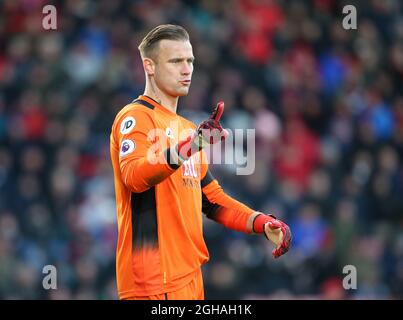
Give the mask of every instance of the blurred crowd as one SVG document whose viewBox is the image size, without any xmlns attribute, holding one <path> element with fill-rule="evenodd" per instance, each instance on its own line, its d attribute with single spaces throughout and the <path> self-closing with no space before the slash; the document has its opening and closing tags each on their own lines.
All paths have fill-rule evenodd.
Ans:
<svg viewBox="0 0 403 320">
<path fill-rule="evenodd" d="M 57 8 L 57 30 L 44 30 L 42 9 L 49 1 L 38 0 L 0 1 L 0 299 L 116 299 L 115 256 L 117 232 L 113 177 L 109 153 L 109 133 L 116 113 L 144 91 L 144 75 L 137 47 L 143 36 L 157 24 L 178 23 L 189 31 L 196 61 L 190 94 L 179 101 L 179 113 L 197 122 L 205 117 L 218 100 L 225 100 L 224 126 L 231 129 L 256 129 L 255 173 L 246 176 L 236 175 L 233 166 L 211 165 L 213 173 L 228 194 L 257 210 L 275 215 L 289 224 L 294 236 L 293 248 L 286 255 L 275 261 L 271 255 L 272 245 L 263 237 L 237 233 L 205 219 L 205 237 L 212 259 L 203 269 L 207 299 L 403 299 L 403 3 L 398 0 L 339 1 L 333 0 L 236 0 L 222 1 L 206 0 L 92 1 L 88 0 L 50 1 Z M 343 30 L 343 7 L 346 3 L 356 5 L 358 30 Z M 57 269 L 57 290 L 43 290 L 44 265 L 54 265 Z M 344 266 L 353 265 L 357 271 L 357 289 L 343 289 Z"/>
</svg>

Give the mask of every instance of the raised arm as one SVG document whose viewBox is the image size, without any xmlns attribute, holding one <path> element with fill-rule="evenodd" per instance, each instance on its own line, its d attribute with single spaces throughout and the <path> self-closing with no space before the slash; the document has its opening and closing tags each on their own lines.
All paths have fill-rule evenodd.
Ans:
<svg viewBox="0 0 403 320">
<path fill-rule="evenodd" d="M 142 192 L 159 183 L 172 174 L 179 166 L 170 165 L 167 160 L 170 156 L 168 147 L 164 150 L 157 138 L 158 134 L 153 118 L 152 111 L 143 106 L 136 106 L 124 112 L 116 119 L 114 128 L 115 140 L 120 150 L 119 157 L 119 162 L 122 180 L 127 187 L 133 192 L 138 193 Z"/>
</svg>

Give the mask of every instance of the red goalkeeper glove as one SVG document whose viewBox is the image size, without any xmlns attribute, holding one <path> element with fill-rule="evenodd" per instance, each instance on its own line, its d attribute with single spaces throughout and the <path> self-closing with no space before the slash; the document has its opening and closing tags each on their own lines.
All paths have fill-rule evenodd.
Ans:
<svg viewBox="0 0 403 320">
<path fill-rule="evenodd" d="M 253 225 L 253 231 L 257 233 L 264 233 L 267 239 L 273 242 L 277 246 L 272 252 L 273 257 L 277 258 L 284 254 L 289 250 L 292 240 L 292 234 L 290 229 L 288 225 L 283 222 L 272 215 L 267 215 L 260 213 L 255 219 Z"/>
<path fill-rule="evenodd" d="M 213 111 L 210 117 L 199 125 L 194 133 L 184 140 L 180 141 L 176 147 L 178 154 L 182 160 L 186 160 L 192 156 L 195 153 L 201 150 L 208 145 L 216 143 L 225 139 L 229 134 L 227 130 L 223 129 L 219 121 L 224 111 L 224 102 L 219 102 L 216 107 Z"/>
</svg>

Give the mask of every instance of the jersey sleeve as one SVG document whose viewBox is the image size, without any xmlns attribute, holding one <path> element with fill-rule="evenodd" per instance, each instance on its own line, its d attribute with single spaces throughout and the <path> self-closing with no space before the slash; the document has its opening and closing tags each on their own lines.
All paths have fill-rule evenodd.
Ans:
<svg viewBox="0 0 403 320">
<path fill-rule="evenodd" d="M 207 156 L 204 149 L 200 151 L 201 167 L 201 186 L 202 188 L 210 183 L 213 179 L 213 178 L 209 171 L 209 166 Z"/>
<path fill-rule="evenodd" d="M 233 230 L 248 233 L 253 233 L 253 223 L 255 216 L 255 211 L 244 204 L 227 195 L 212 174 L 208 168 L 208 164 L 206 160 L 206 155 L 202 154 L 202 171 L 201 177 L 202 197 L 202 210 L 206 217 L 215 221 Z"/>
<path fill-rule="evenodd" d="M 119 150 L 119 163 L 122 181 L 133 192 L 140 193 L 161 182 L 173 173 L 180 165 L 177 165 L 168 163 L 167 159 L 170 159 L 170 148 L 163 150 L 160 141 L 161 135 L 155 125 L 152 113 L 146 108 L 142 106 L 134 106 L 125 112 L 116 119 L 114 129 Z"/>
</svg>

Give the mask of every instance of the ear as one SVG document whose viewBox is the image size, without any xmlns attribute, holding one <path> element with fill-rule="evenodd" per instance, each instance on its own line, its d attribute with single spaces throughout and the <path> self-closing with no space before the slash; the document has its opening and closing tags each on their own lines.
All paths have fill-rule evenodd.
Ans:
<svg viewBox="0 0 403 320">
<path fill-rule="evenodd" d="M 147 75 L 151 76 L 154 75 L 155 69 L 155 63 L 149 58 L 144 58 L 143 61 L 143 66 L 145 71 Z"/>
</svg>

